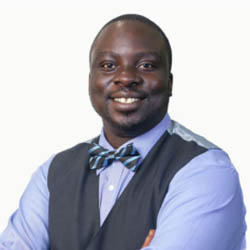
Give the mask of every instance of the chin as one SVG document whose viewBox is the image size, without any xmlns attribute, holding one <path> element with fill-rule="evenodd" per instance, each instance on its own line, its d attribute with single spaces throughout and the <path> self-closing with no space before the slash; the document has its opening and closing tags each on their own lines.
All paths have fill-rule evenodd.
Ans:
<svg viewBox="0 0 250 250">
<path fill-rule="evenodd" d="M 112 120 L 110 121 L 111 126 L 116 128 L 119 131 L 127 135 L 134 136 L 132 135 L 136 136 L 145 132 L 150 129 L 148 125 L 149 125 L 145 118 L 143 119 L 139 119 L 137 120 L 131 117 L 126 117 L 128 118 L 124 118 L 117 121 Z"/>
<path fill-rule="evenodd" d="M 153 112 L 140 112 L 120 113 L 114 112 L 114 113 L 109 110 L 106 114 L 102 116 L 104 122 L 108 125 L 110 129 L 121 135 L 132 136 L 137 136 L 142 134 L 150 130 L 151 129 L 160 122 L 160 121 L 164 116 L 167 110 L 165 105 L 164 110 L 160 110 L 160 107 L 157 111 Z"/>
</svg>

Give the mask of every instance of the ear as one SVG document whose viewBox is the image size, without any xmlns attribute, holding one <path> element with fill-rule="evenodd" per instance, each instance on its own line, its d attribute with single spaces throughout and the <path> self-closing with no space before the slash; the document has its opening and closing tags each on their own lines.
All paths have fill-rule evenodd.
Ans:
<svg viewBox="0 0 250 250">
<path fill-rule="evenodd" d="M 168 89 L 169 97 L 173 96 L 172 95 L 173 80 L 173 74 L 171 73 L 170 72 L 169 77 L 167 85 L 168 83 Z"/>
</svg>

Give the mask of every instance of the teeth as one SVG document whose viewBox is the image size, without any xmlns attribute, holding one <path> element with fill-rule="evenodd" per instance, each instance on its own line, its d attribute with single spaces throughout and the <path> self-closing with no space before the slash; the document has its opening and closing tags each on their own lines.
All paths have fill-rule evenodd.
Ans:
<svg viewBox="0 0 250 250">
<path fill-rule="evenodd" d="M 114 101 L 122 103 L 133 103 L 139 100 L 139 98 L 114 98 Z"/>
</svg>

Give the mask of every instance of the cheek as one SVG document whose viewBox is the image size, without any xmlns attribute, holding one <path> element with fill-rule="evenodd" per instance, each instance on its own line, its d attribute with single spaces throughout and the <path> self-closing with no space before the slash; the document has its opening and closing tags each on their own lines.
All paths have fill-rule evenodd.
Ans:
<svg viewBox="0 0 250 250">
<path fill-rule="evenodd" d="M 156 81 L 156 80 L 151 82 L 150 87 L 151 91 L 150 92 L 148 105 L 150 110 L 160 108 L 167 106 L 168 102 L 169 95 L 168 92 L 167 82 L 163 80 L 161 81 Z"/>
<path fill-rule="evenodd" d="M 97 112 L 98 113 L 100 114 L 104 112 L 106 104 L 106 102 L 108 94 L 107 89 L 107 85 L 105 79 L 104 79 L 96 74 L 92 74 L 94 75 L 90 75 L 89 80 L 89 94 L 92 105 Z"/>
<path fill-rule="evenodd" d="M 96 100 L 94 101 L 98 101 L 98 96 L 101 97 L 102 97 L 104 89 L 96 80 L 92 79 L 89 83 L 89 92 L 90 98 Z"/>
<path fill-rule="evenodd" d="M 151 92 L 150 90 L 151 95 L 166 95 L 168 91 L 167 82 L 165 79 L 160 80 L 162 81 L 157 80 L 153 80 L 150 82 L 150 86 Z"/>
<path fill-rule="evenodd" d="M 89 78 L 89 93 L 92 94 L 99 94 L 101 95 L 105 93 L 107 89 L 108 85 L 109 87 L 110 78 L 103 76 L 102 74 L 94 73 L 95 74 L 91 74 Z"/>
</svg>

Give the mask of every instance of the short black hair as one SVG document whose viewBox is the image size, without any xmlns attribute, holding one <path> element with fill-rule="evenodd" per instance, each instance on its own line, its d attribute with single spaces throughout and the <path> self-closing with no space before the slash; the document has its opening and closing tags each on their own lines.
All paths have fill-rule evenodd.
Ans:
<svg viewBox="0 0 250 250">
<path fill-rule="evenodd" d="M 150 26 L 156 30 L 160 33 L 164 41 L 166 49 L 169 65 L 169 71 L 171 71 L 172 61 L 172 50 L 169 41 L 167 37 L 160 27 L 155 23 L 146 17 L 141 15 L 135 14 L 124 14 L 112 19 L 103 26 L 96 36 L 92 44 L 90 49 L 89 58 L 91 58 L 91 54 L 96 41 L 100 34 L 104 29 L 106 27 L 109 25 L 118 21 L 127 21 L 131 20 L 132 21 L 137 21 L 146 24 Z"/>
</svg>

